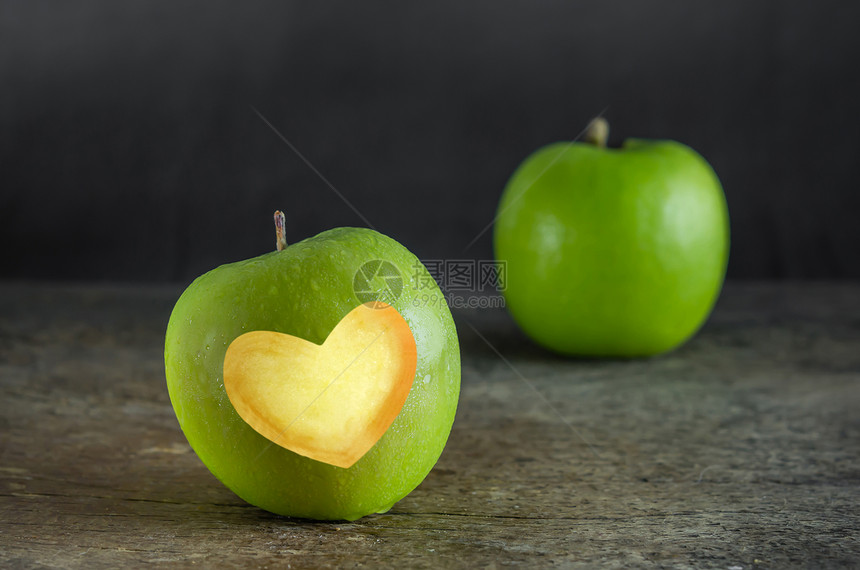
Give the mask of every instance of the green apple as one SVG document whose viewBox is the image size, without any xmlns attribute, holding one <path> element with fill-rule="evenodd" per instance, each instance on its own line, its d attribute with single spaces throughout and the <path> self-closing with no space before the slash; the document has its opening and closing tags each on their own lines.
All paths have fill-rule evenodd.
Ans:
<svg viewBox="0 0 860 570">
<path fill-rule="evenodd" d="M 538 344 L 562 354 L 607 357 L 632 357 L 653 355 L 674 349 L 692 336 L 706 320 L 722 288 L 729 251 L 729 225 L 726 201 L 719 179 L 704 158 L 687 146 L 670 140 L 627 139 L 620 148 L 605 148 L 608 125 L 601 119 L 592 123 L 587 142 L 564 142 L 548 145 L 529 156 L 514 172 L 501 197 L 494 229 L 495 256 L 508 264 L 504 293 L 507 307 L 522 330 Z"/>
<path fill-rule="evenodd" d="M 446 303 L 421 303 L 427 292 L 443 297 L 425 268 L 412 253 L 395 241 L 370 229 L 338 228 L 259 257 L 218 267 L 195 280 L 179 298 L 168 323 L 165 344 L 166 377 L 171 401 L 184 434 L 202 461 L 218 479 L 248 503 L 281 515 L 321 520 L 354 520 L 368 514 L 385 511 L 419 485 L 437 461 L 447 441 L 456 412 L 460 381 L 460 359 L 457 333 Z M 321 346 L 347 315 L 375 295 L 396 310 L 411 330 L 412 366 L 399 411 L 374 445 L 348 468 L 308 457 L 274 443 L 241 418 L 224 387 L 225 354 L 236 339 L 255 330 L 281 333 Z M 343 408 L 355 415 L 357 406 L 344 401 Z M 254 396 L 265 401 L 266 393 Z"/>
</svg>

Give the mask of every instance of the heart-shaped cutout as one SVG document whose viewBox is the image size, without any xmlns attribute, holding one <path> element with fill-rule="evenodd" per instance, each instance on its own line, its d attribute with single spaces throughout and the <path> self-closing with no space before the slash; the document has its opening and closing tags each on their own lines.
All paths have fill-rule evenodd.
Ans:
<svg viewBox="0 0 860 570">
<path fill-rule="evenodd" d="M 398 415 L 410 391 L 417 366 L 416 344 L 410 327 L 396 309 L 384 303 L 374 302 L 358 306 L 344 317 L 321 345 L 290 335 L 271 331 L 253 331 L 239 336 L 228 347 L 224 362 L 224 386 L 231 402 L 242 419 L 258 432 L 273 442 L 298 454 L 339 467 L 349 468 L 374 446 Z"/>
</svg>

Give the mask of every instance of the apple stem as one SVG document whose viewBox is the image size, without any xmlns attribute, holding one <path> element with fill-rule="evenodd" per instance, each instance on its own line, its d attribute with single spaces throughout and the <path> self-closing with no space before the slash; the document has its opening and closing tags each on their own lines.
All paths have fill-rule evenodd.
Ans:
<svg viewBox="0 0 860 570">
<path fill-rule="evenodd" d="M 599 116 L 592 120 L 588 127 L 584 136 L 585 141 L 600 148 L 606 148 L 609 134 L 609 125 L 607 120 L 601 116 Z"/>
<path fill-rule="evenodd" d="M 278 209 L 274 214 L 274 220 L 276 231 L 276 245 L 277 251 L 282 251 L 287 247 L 287 243 L 285 233 L 285 215 Z"/>
</svg>

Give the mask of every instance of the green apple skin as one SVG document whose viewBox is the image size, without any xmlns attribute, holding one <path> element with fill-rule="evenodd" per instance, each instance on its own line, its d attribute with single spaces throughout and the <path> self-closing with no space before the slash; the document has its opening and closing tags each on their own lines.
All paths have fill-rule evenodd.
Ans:
<svg viewBox="0 0 860 570">
<path fill-rule="evenodd" d="M 248 503 L 280 515 L 319 520 L 354 520 L 371 513 L 384 512 L 418 486 L 436 463 L 447 441 L 455 417 L 460 385 L 460 357 L 457 333 L 447 303 L 419 303 L 424 294 L 442 294 L 418 259 L 397 242 L 370 229 L 336 228 L 277 251 L 253 259 L 221 266 L 199 277 L 183 292 L 170 317 L 165 340 L 165 368 L 170 398 L 184 434 L 202 461 L 218 479 Z M 403 279 L 403 292 L 393 305 L 407 321 L 417 344 L 417 370 L 411 391 L 398 417 L 376 445 L 352 467 L 345 469 L 312 460 L 271 443 L 242 420 L 229 401 L 221 379 L 226 348 L 238 336 L 252 330 L 279 331 L 321 344 L 338 322 L 359 303 L 353 291 L 353 276 L 365 262 L 376 259 L 389 261 L 397 267 Z"/>
<path fill-rule="evenodd" d="M 537 343 L 560 354 L 596 357 L 635 357 L 655 355 L 676 348 L 692 336 L 706 320 L 717 299 L 724 280 L 729 250 L 729 222 L 725 196 L 716 174 L 703 157 L 685 145 L 672 141 L 629 139 L 618 150 L 587 143 L 554 143 L 533 153 L 515 171 L 502 194 L 494 230 L 495 258 L 508 262 L 504 294 L 507 308 L 523 331 Z"/>
</svg>

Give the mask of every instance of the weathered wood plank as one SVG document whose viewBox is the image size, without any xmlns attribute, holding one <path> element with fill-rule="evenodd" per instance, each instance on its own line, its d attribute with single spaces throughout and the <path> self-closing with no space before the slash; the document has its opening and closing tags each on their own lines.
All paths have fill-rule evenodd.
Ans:
<svg viewBox="0 0 860 570">
<path fill-rule="evenodd" d="M 217 482 L 188 448 L 173 415 L 164 385 L 161 342 L 176 289 L 4 284 L 0 294 L 0 567 L 112 568 L 147 563 L 235 567 L 450 566 L 526 565 L 715 567 L 856 566 L 860 558 L 860 284 L 729 284 L 713 319 L 691 343 L 666 357 L 633 361 L 568 360 L 546 354 L 525 341 L 503 311 L 457 312 L 463 352 L 463 396 L 449 447 L 425 483 L 388 513 L 349 523 L 318 523 L 277 517 L 248 506 Z"/>
</svg>

